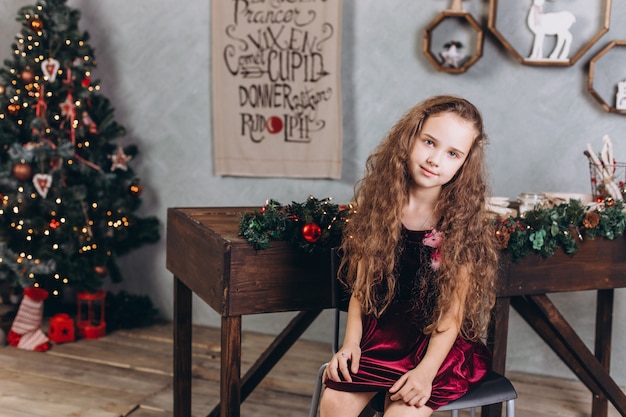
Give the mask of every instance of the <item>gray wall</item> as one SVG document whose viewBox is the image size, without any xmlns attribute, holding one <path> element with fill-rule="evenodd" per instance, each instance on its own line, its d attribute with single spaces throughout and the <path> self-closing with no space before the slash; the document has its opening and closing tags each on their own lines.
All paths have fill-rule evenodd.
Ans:
<svg viewBox="0 0 626 417">
<path fill-rule="evenodd" d="M 345 144 L 342 180 L 337 181 L 278 179 L 220 178 L 212 174 L 210 47 L 210 2 L 206 0 L 109 0 L 103 1 L 69 0 L 69 4 L 82 10 L 81 28 L 89 31 L 99 65 L 95 78 L 101 78 L 104 95 L 110 98 L 117 111 L 117 120 L 128 128 L 128 140 L 139 145 L 141 154 L 133 163 L 144 185 L 144 213 L 158 215 L 165 225 L 167 207 L 196 206 L 260 205 L 270 196 L 282 202 L 302 201 L 310 194 L 320 197 L 332 196 L 337 203 L 349 200 L 354 182 L 360 177 L 365 158 L 402 113 L 419 100 L 437 93 L 453 93 L 467 97 L 482 109 L 491 141 L 489 153 L 493 194 L 513 198 L 525 191 L 589 192 L 588 166 L 582 153 L 588 141 L 599 148 L 603 134 L 612 136 L 618 160 L 626 161 L 626 116 L 609 114 L 586 91 L 588 61 L 612 39 L 626 39 L 626 4 L 614 0 L 610 31 L 572 67 L 543 68 L 520 65 L 492 36 L 486 36 L 483 57 L 464 75 L 452 75 L 436 71 L 421 52 L 423 28 L 450 3 L 446 0 L 344 0 L 342 73 Z M 165 268 L 165 239 L 161 243 L 140 249 L 122 260 L 126 276 L 123 287 L 133 292 L 148 293 L 166 317 L 172 317 L 172 276 Z M 512 319 L 509 343 L 509 369 L 573 376 L 515 314 Z M 589 345 L 593 347 L 593 294 L 562 294 L 554 297 Z M 624 320 L 626 316 L 623 291 L 619 290 L 616 299 L 613 370 L 620 384 L 626 383 Z M 11 43 L 20 26 L 14 19 L 18 8 L 32 1 L 4 0 L 0 4 L 0 58 L 9 57 Z M 579 29 L 585 34 L 595 27 L 593 16 L 600 0 L 562 0 L 550 5 L 579 12 Z M 244 328 L 276 333 L 291 314 L 244 317 Z M 201 302 L 194 302 L 194 323 L 219 326 L 219 316 Z M 329 340 L 329 313 L 316 322 L 305 337 Z M 488 1 L 474 0 L 463 4 L 480 20 L 486 20 Z M 529 50 L 530 36 L 526 32 L 510 34 L 516 43 Z M 521 4 L 530 5 L 530 0 L 499 1 L 513 15 Z M 507 28 L 512 17 L 503 12 L 502 20 Z"/>
</svg>

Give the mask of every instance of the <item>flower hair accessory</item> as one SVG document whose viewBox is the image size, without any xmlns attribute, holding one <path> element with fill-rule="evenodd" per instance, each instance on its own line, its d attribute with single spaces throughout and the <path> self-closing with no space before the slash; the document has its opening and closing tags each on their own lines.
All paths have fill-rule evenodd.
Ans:
<svg viewBox="0 0 626 417">
<path fill-rule="evenodd" d="M 431 268 L 434 270 L 438 270 L 441 264 L 442 257 L 441 250 L 440 246 L 443 241 L 444 237 L 443 233 L 433 228 L 431 231 L 426 233 L 422 241 L 424 245 L 435 249 L 432 253 L 430 258 L 431 264 Z"/>
</svg>

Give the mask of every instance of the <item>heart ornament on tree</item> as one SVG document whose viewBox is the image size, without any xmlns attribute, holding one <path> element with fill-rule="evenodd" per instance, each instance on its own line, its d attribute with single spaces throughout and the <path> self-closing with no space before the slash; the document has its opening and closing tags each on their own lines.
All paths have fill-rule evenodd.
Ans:
<svg viewBox="0 0 626 417">
<path fill-rule="evenodd" d="M 43 74 L 50 82 L 54 82 L 56 78 L 60 65 L 59 61 L 53 58 L 49 58 L 41 62 L 41 67 Z"/>
<path fill-rule="evenodd" d="M 46 174 L 42 174 L 38 173 L 33 176 L 33 184 L 36 190 L 42 198 L 46 198 L 48 192 L 51 187 L 53 179 L 52 175 Z"/>
</svg>

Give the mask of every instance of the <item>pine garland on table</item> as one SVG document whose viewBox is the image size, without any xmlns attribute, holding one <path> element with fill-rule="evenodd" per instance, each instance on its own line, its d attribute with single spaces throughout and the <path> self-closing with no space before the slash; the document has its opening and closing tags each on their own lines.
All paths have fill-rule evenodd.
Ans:
<svg viewBox="0 0 626 417">
<path fill-rule="evenodd" d="M 494 221 L 494 232 L 502 250 L 509 253 L 513 261 L 517 262 L 530 253 L 537 253 L 546 258 L 552 256 L 560 246 L 566 254 L 574 254 L 578 249 L 578 242 L 585 238 L 592 239 L 599 237 L 611 240 L 621 236 L 626 228 L 626 216 L 622 201 L 612 201 L 600 205 L 593 209 L 589 209 L 578 200 L 571 201 L 551 207 L 537 207 L 525 213 L 523 218 L 500 218 Z M 273 199 L 268 200 L 264 206 L 258 210 L 242 214 L 239 227 L 239 235 L 245 238 L 257 251 L 269 248 L 272 241 L 288 241 L 295 247 L 309 253 L 327 251 L 340 244 L 344 226 L 353 210 L 353 206 L 332 204 L 330 198 L 319 200 L 311 196 L 304 202 L 284 205 Z"/>
<path fill-rule="evenodd" d="M 257 251 L 269 248 L 272 241 L 288 241 L 294 246 L 308 253 L 329 251 L 333 247 L 340 244 L 343 228 L 352 207 L 344 205 L 339 205 L 332 203 L 330 198 L 325 198 L 320 200 L 310 195 L 304 203 L 293 202 L 289 205 L 284 205 L 273 199 L 268 200 L 262 208 L 256 211 L 242 214 L 239 226 L 239 235 L 245 238 Z"/>
<path fill-rule="evenodd" d="M 514 263 L 530 253 L 537 253 L 546 258 L 552 256 L 560 246 L 566 254 L 574 254 L 578 249 L 578 242 L 586 238 L 592 239 L 597 237 L 601 237 L 611 240 L 622 235 L 626 226 L 626 214 L 623 210 L 623 201 L 618 201 L 602 205 L 595 209 L 589 210 L 578 200 L 570 200 L 570 202 L 550 207 L 538 207 L 526 213 L 524 218 L 518 218 L 510 217 L 497 220 L 495 226 L 496 237 L 502 249 L 510 254 Z"/>
</svg>

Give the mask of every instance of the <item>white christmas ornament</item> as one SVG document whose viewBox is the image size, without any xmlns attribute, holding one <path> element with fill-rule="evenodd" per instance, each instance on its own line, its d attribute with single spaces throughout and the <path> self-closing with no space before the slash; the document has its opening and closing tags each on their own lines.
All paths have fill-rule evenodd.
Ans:
<svg viewBox="0 0 626 417">
<path fill-rule="evenodd" d="M 44 76 L 47 77 L 48 81 L 53 82 L 55 81 L 60 65 L 59 61 L 53 58 L 49 58 L 43 61 L 42 60 L 41 68 Z"/>
<path fill-rule="evenodd" d="M 118 146 L 117 152 L 108 157 L 112 160 L 111 171 L 119 169 L 126 171 L 128 170 L 127 164 L 132 158 L 132 156 L 126 155 L 122 147 Z"/>
<path fill-rule="evenodd" d="M 33 176 L 33 184 L 35 188 L 38 193 L 42 198 L 46 198 L 48 192 L 51 187 L 53 179 L 52 175 L 38 173 Z"/>
<path fill-rule="evenodd" d="M 461 67 L 461 61 L 465 58 L 465 54 L 461 53 L 460 51 L 463 47 L 462 43 L 458 41 L 454 41 L 447 42 L 444 46 L 444 50 L 440 52 L 440 56 L 442 60 L 442 66 L 449 68 L 457 68 Z"/>
</svg>

